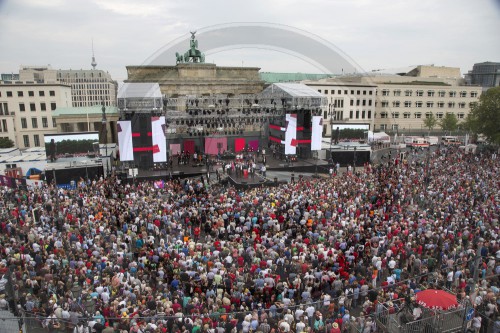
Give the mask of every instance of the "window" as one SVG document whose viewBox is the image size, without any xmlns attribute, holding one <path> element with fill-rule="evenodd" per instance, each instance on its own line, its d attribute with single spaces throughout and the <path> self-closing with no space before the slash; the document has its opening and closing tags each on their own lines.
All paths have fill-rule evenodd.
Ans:
<svg viewBox="0 0 500 333">
<path fill-rule="evenodd" d="M 21 118 L 21 128 L 26 129 L 27 127 L 27 122 L 26 118 Z"/>
<path fill-rule="evenodd" d="M 39 91 L 39 96 L 41 97 L 45 96 L 45 95 L 44 91 Z"/>
<path fill-rule="evenodd" d="M 318 92 L 321 93 L 322 92 L 321 89 L 318 89 Z"/>
<path fill-rule="evenodd" d="M 384 89 L 383 91 L 382 89 L 382 96 L 389 96 L 389 90 L 388 89 Z"/>
<path fill-rule="evenodd" d="M 7 124 L 7 120 L 6 119 L 2 119 L 2 124 L 3 130 L 4 132 L 8 132 Z"/>
<path fill-rule="evenodd" d="M 479 94 L 475 91 L 472 91 L 470 94 L 471 97 L 477 97 L 478 95 Z"/>
<path fill-rule="evenodd" d="M 416 105 L 417 108 L 421 108 L 423 104 L 423 102 L 421 101 L 417 101 L 415 105 Z"/>
<path fill-rule="evenodd" d="M 340 96 L 342 94 L 342 90 L 338 90 L 337 92 Z M 332 90 L 332 95 L 334 92 L 334 90 Z"/>
<path fill-rule="evenodd" d="M 51 109 L 52 111 L 56 110 L 56 103 L 51 103 Z"/>
<path fill-rule="evenodd" d="M 368 106 L 372 106 L 372 100 L 370 100 L 372 99 L 368 100 Z"/>
<path fill-rule="evenodd" d="M 477 102 L 470 102 L 469 104 L 469 108 L 473 108 L 473 107 L 477 106 Z"/>
<path fill-rule="evenodd" d="M 423 96 L 424 92 L 423 90 L 417 90 L 416 92 L 416 96 L 421 97 Z"/>
<path fill-rule="evenodd" d="M 432 108 L 434 106 L 434 102 L 427 102 L 426 105 L 428 108 Z"/>
<path fill-rule="evenodd" d="M 40 142 L 39 135 L 34 135 L 34 145 L 35 147 L 39 147 L 40 146 Z"/>
<path fill-rule="evenodd" d="M 380 115 L 382 119 L 384 119 L 388 118 L 388 113 L 386 112 L 381 112 Z"/>
<path fill-rule="evenodd" d="M 381 107 L 389 107 L 389 102 L 387 101 L 382 101 L 381 103 Z"/>
<path fill-rule="evenodd" d="M 426 112 L 425 114 L 425 118 L 428 119 L 432 117 L 432 112 Z"/>
<path fill-rule="evenodd" d="M 344 90 L 344 94 L 347 95 L 348 94 L 348 90 Z"/>
<path fill-rule="evenodd" d="M 52 127 L 55 127 L 53 128 L 57 127 L 56 119 L 54 118 L 52 118 Z"/>
<path fill-rule="evenodd" d="M 17 94 L 18 97 L 23 97 L 24 93 L 23 95 L 23 91 L 18 91 Z"/>
<path fill-rule="evenodd" d="M 354 95 L 355 93 L 355 91 L 353 90 L 351 90 L 351 95 Z"/>
<path fill-rule="evenodd" d="M 49 96 L 55 96 L 55 91 L 51 90 L 50 92 L 49 90 Z"/>
<path fill-rule="evenodd" d="M 438 94 L 439 97 L 445 97 L 445 91 L 439 91 Z"/>
<path fill-rule="evenodd" d="M 381 124 L 380 127 L 381 130 L 387 130 L 387 124 Z"/>
<path fill-rule="evenodd" d="M 454 108 L 455 106 L 455 102 L 448 102 L 448 108 Z"/>
<path fill-rule="evenodd" d="M 364 90 L 363 93 L 363 95 L 366 95 L 366 90 Z"/>
<path fill-rule="evenodd" d="M 22 112 L 26 111 L 25 110 L 25 104 L 23 103 L 19 103 L 19 110 Z"/>
<path fill-rule="evenodd" d="M 403 118 L 406 119 L 412 118 L 411 117 L 411 113 L 409 112 L 404 112 L 403 114 Z"/>
<path fill-rule="evenodd" d="M 350 101 L 350 106 L 354 106 L 354 101 L 352 98 Z"/>
<path fill-rule="evenodd" d="M 465 117 L 465 113 L 458 113 L 457 116 L 458 119 L 464 119 Z"/>
<path fill-rule="evenodd" d="M 42 111 L 46 111 L 46 103 L 42 103 L 44 102 L 40 103 L 40 110 Z"/>
<path fill-rule="evenodd" d="M 437 105 L 438 108 L 444 108 L 444 102 L 440 101 L 442 102 L 438 102 Z"/>
<path fill-rule="evenodd" d="M 458 103 L 458 107 L 461 108 L 465 108 L 466 104 L 465 102 L 460 102 L 462 103 Z"/>
<path fill-rule="evenodd" d="M 35 103 L 30 103 L 30 111 L 35 112 L 36 111 L 36 107 Z"/>
<path fill-rule="evenodd" d="M 392 124 L 392 130 L 398 131 L 397 130 L 399 129 L 399 125 L 397 124 Z"/>
<path fill-rule="evenodd" d="M 8 109 L 4 107 L 8 106 L 7 105 L 7 103 L 0 103 L 0 115 L 4 115 L 4 108 L 5 110 L 5 115 L 8 115 Z"/>
<path fill-rule="evenodd" d="M 32 118 L 32 128 L 34 129 L 38 128 L 38 123 L 37 118 Z"/>
<path fill-rule="evenodd" d="M 48 122 L 47 117 L 42 117 L 42 127 L 44 128 L 48 128 Z"/>
<path fill-rule="evenodd" d="M 400 101 L 393 101 L 392 105 L 394 106 L 392 107 L 400 107 Z"/>
<path fill-rule="evenodd" d="M 324 94 L 328 94 L 328 90 L 325 89 L 324 92 Z"/>
<path fill-rule="evenodd" d="M 406 97 L 412 96 L 412 90 L 406 90 L 405 92 L 405 96 L 408 96 Z"/>
<path fill-rule="evenodd" d="M 401 90 L 397 89 L 399 90 L 394 90 L 394 96 L 401 96 Z"/>
<path fill-rule="evenodd" d="M 28 96 L 30 97 L 34 97 L 34 91 L 28 91 Z"/>
<path fill-rule="evenodd" d="M 404 106 L 407 107 L 411 107 L 411 101 L 405 101 Z"/>
<path fill-rule="evenodd" d="M 29 136 L 27 135 L 23 135 L 23 139 L 24 145 L 25 147 L 29 147 L 30 145 Z"/>
<path fill-rule="evenodd" d="M 356 110 L 356 114 L 355 112 L 356 116 L 356 117 L 354 118 L 359 119 L 359 110 Z"/>
<path fill-rule="evenodd" d="M 449 93 L 449 97 L 456 97 L 456 92 L 454 91 L 450 91 Z"/>
<path fill-rule="evenodd" d="M 362 112 L 362 119 L 365 119 L 366 113 L 364 109 Z"/>
<path fill-rule="evenodd" d="M 428 92 L 427 90 L 427 96 L 430 97 L 434 97 L 434 93 L 435 94 L 433 90 L 429 90 Z"/>
<path fill-rule="evenodd" d="M 357 90 L 356 94 L 359 95 L 361 94 L 361 91 L 359 90 Z"/>
<path fill-rule="evenodd" d="M 369 94 L 370 95 L 372 95 L 372 91 L 370 89 Z"/>
<path fill-rule="evenodd" d="M 366 106 L 366 101 L 364 98 L 362 101 L 362 106 Z"/>
<path fill-rule="evenodd" d="M 444 115 L 444 113 L 442 112 L 437 112 L 436 115 L 437 120 L 438 119 L 442 119 Z"/>
<path fill-rule="evenodd" d="M 353 110 L 350 110 L 350 114 L 349 118 L 352 119 L 353 119 Z"/>
<path fill-rule="evenodd" d="M 7 91 L 6 94 L 7 92 L 7 97 L 12 97 L 12 91 Z"/>
<path fill-rule="evenodd" d="M 414 114 L 414 118 L 419 119 L 422 117 L 422 113 L 420 112 L 415 112 Z"/>
<path fill-rule="evenodd" d="M 392 114 L 392 118 L 398 119 L 400 115 L 400 113 L 398 112 L 393 112 Z"/>
<path fill-rule="evenodd" d="M 372 113 L 370 109 L 367 114 L 367 118 L 370 119 L 371 119 L 371 113 Z"/>
<path fill-rule="evenodd" d="M 360 100 L 358 100 L 360 99 L 356 100 L 356 106 L 360 106 Z"/>
<path fill-rule="evenodd" d="M 461 91 L 460 93 L 460 97 L 467 97 L 467 92 L 465 91 Z"/>
</svg>

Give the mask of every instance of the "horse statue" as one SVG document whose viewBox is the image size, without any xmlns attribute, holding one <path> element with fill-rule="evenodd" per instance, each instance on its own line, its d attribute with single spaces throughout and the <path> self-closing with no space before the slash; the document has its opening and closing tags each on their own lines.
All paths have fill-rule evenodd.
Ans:
<svg viewBox="0 0 500 333">
<path fill-rule="evenodd" d="M 190 48 L 184 55 L 184 62 L 204 63 L 205 59 L 205 57 L 203 53 L 199 50 L 198 49 L 198 43 L 195 37 L 196 31 L 192 32 L 193 31 L 190 31 L 191 35 L 190 44 Z"/>
<path fill-rule="evenodd" d="M 180 54 L 177 52 L 175 53 L 176 59 L 176 63 L 182 63 L 184 62 L 184 58 L 182 54 Z"/>
</svg>

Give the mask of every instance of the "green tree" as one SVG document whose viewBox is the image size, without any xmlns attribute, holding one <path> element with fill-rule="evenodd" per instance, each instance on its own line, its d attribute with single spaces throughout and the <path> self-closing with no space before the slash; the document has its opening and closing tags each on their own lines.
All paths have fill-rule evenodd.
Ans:
<svg viewBox="0 0 500 333">
<path fill-rule="evenodd" d="M 429 129 L 430 132 L 436 125 L 437 125 L 438 121 L 436 117 L 431 113 L 430 116 L 425 118 L 424 121 L 424 126 Z"/>
<path fill-rule="evenodd" d="M 453 131 L 457 129 L 458 125 L 458 119 L 456 115 L 452 113 L 446 113 L 446 114 L 441 120 L 439 124 L 444 131 Z"/>
<path fill-rule="evenodd" d="M 481 95 L 479 103 L 472 107 L 469 120 L 469 125 L 474 133 L 484 135 L 489 142 L 493 144 L 500 144 L 500 87 L 495 87 L 489 89 Z"/>
<path fill-rule="evenodd" d="M 5 137 L 1 137 L 3 138 L 0 138 L 0 148 L 10 148 L 14 147 L 14 142 L 10 139 Z"/>
</svg>

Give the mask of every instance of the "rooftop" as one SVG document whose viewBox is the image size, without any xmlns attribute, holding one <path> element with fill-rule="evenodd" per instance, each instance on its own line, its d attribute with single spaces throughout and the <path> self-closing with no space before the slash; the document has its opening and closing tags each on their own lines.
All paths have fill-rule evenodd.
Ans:
<svg viewBox="0 0 500 333">
<path fill-rule="evenodd" d="M 55 111 L 51 112 L 53 116 L 69 115 L 78 115 L 76 116 L 102 114 L 102 105 L 94 105 L 96 106 L 84 107 L 57 107 Z M 114 114 L 118 114 L 118 108 L 114 106 L 106 106 L 106 115 Z"/>
</svg>

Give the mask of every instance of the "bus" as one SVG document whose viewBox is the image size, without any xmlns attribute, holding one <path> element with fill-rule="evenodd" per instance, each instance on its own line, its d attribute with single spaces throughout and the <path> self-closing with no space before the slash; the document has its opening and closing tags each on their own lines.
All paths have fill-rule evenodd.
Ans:
<svg viewBox="0 0 500 333">
<path fill-rule="evenodd" d="M 448 146 L 449 145 L 458 146 L 462 144 L 460 140 L 459 140 L 457 136 L 443 136 L 441 139 L 441 143 L 444 145 Z"/>
</svg>

